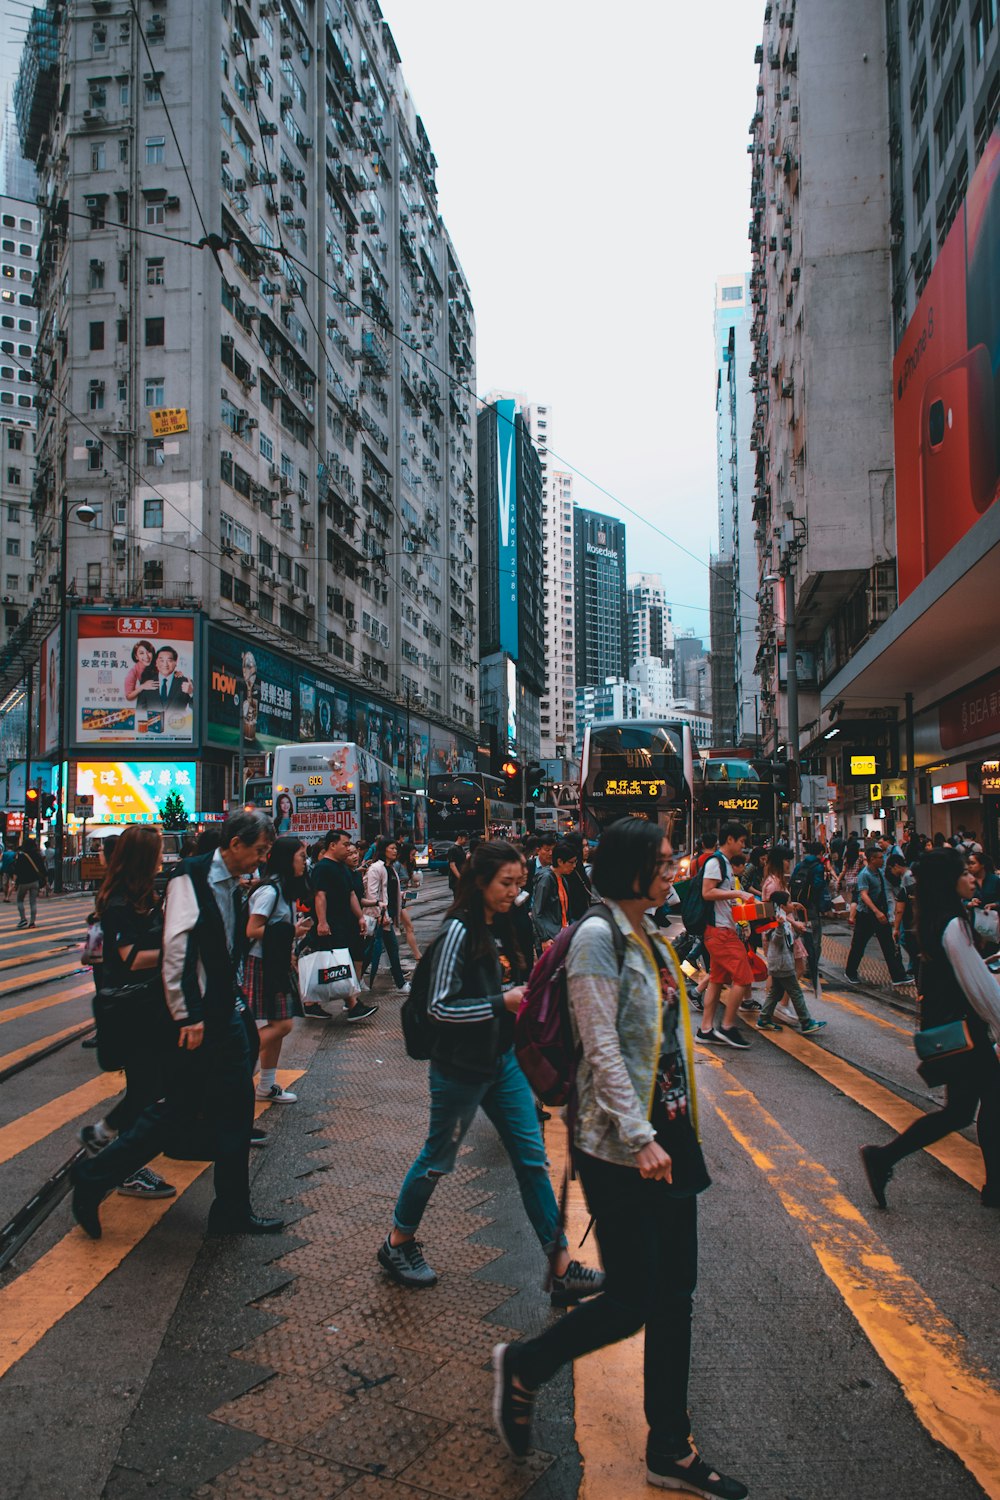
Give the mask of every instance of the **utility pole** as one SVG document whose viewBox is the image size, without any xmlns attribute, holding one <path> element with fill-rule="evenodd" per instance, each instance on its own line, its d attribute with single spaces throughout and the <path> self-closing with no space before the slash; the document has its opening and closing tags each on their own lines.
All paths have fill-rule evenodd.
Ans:
<svg viewBox="0 0 1000 1500">
<path fill-rule="evenodd" d="M 801 781 L 799 750 L 798 675 L 797 670 L 795 611 L 795 587 L 793 573 L 793 558 L 787 555 L 783 560 L 782 572 L 784 592 L 786 656 L 786 684 L 788 727 L 788 763 L 794 766 L 794 795 L 789 802 L 793 858 L 796 863 L 800 859 Z"/>
</svg>

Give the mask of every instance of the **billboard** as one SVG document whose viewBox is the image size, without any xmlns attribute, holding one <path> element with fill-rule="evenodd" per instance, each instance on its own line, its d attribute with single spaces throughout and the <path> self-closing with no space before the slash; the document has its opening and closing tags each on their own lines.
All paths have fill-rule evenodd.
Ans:
<svg viewBox="0 0 1000 1500">
<path fill-rule="evenodd" d="M 75 743 L 81 746 L 115 745 L 144 740 L 155 746 L 192 745 L 195 741 L 195 616 L 139 614 L 80 614 L 76 617 L 76 664 L 75 701 L 71 720 Z"/>
<path fill-rule="evenodd" d="M 189 818 L 194 819 L 196 796 L 196 762 L 177 763 L 105 761 L 81 762 L 77 766 L 77 796 L 93 796 L 93 815 L 87 820 L 97 823 L 160 822 L 162 804 L 170 794 L 178 794 Z"/>
<path fill-rule="evenodd" d="M 499 399 L 495 405 L 497 428 L 498 557 L 499 627 L 499 649 L 516 660 L 519 654 L 517 529 L 518 525 L 516 401 Z"/>
<path fill-rule="evenodd" d="M 251 647 L 233 635 L 213 627 L 208 632 L 207 680 L 208 686 L 207 708 L 208 738 L 214 743 L 238 749 L 241 735 L 245 752 L 249 754 L 271 751 L 278 745 L 298 740 L 299 717 L 296 700 L 296 670 L 290 660 L 255 644 Z"/>
<path fill-rule="evenodd" d="M 1000 132 L 994 131 L 897 351 L 893 365 L 898 595 L 902 602 L 995 502 L 1000 488 Z"/>
</svg>

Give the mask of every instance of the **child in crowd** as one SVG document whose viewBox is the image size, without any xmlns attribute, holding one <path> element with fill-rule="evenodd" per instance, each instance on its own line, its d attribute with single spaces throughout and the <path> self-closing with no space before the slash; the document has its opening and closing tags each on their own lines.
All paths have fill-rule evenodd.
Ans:
<svg viewBox="0 0 1000 1500">
<path fill-rule="evenodd" d="M 775 889 L 770 898 L 775 910 L 776 925 L 766 933 L 766 958 L 769 980 L 767 995 L 757 1023 L 758 1030 L 779 1031 L 783 1028 L 774 1020 L 775 1009 L 783 995 L 787 995 L 800 1022 L 802 1033 L 808 1035 L 823 1029 L 827 1023 L 812 1017 L 806 1005 L 796 970 L 794 947 L 796 937 L 807 930 L 805 922 L 793 917 L 789 909 L 789 894 Z"/>
</svg>

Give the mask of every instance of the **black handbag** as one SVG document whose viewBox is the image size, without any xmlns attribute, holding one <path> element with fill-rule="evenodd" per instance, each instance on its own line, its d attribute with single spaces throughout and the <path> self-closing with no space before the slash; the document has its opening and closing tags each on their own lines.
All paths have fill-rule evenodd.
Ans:
<svg viewBox="0 0 1000 1500">
<path fill-rule="evenodd" d="M 98 989 L 92 1002 L 97 1031 L 97 1058 L 102 1071 L 118 1071 L 124 1067 L 144 1034 L 149 1034 L 165 1004 L 160 971 L 151 971 L 147 977 L 129 984 Z"/>
</svg>

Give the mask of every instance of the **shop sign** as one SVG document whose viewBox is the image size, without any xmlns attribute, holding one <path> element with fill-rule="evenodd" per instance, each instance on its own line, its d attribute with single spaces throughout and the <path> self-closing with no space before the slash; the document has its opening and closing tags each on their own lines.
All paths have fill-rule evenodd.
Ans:
<svg viewBox="0 0 1000 1500">
<path fill-rule="evenodd" d="M 186 433 L 188 429 L 188 411 L 184 408 L 160 408 L 150 412 L 151 431 L 153 435 L 159 437 L 182 433 Z"/>
<path fill-rule="evenodd" d="M 983 762 L 981 769 L 981 793 L 985 796 L 1000 796 L 1000 760 Z"/>
<path fill-rule="evenodd" d="M 195 624 L 193 615 L 80 614 L 77 619 L 74 739 L 77 744 L 111 746 L 146 740 L 151 748 L 170 745 L 192 746 L 195 740 Z"/>
<path fill-rule="evenodd" d="M 1000 672 L 995 672 L 991 676 L 945 700 L 939 707 L 939 731 L 942 748 L 948 750 L 989 737 L 1000 738 Z"/>
<path fill-rule="evenodd" d="M 883 790 L 881 782 L 870 783 L 869 790 L 869 799 L 874 804 L 880 804 L 882 800 Z"/>
<path fill-rule="evenodd" d="M 970 794 L 968 781 L 963 780 L 934 786 L 932 790 L 932 801 L 935 805 L 968 799 Z"/>
<path fill-rule="evenodd" d="M 884 782 L 884 789 L 886 798 L 890 800 L 905 801 L 907 797 L 907 783 L 905 778 L 892 778 Z"/>
<path fill-rule="evenodd" d="M 851 776 L 862 777 L 869 777 L 876 774 L 876 757 L 872 755 L 851 755 L 850 760 Z"/>
<path fill-rule="evenodd" d="M 193 762 L 178 763 L 105 761 L 81 762 L 77 765 L 77 800 L 93 800 L 91 817 L 95 823 L 157 823 L 162 821 L 162 805 L 170 795 L 177 794 L 190 821 L 195 817 L 197 765 Z"/>
</svg>

